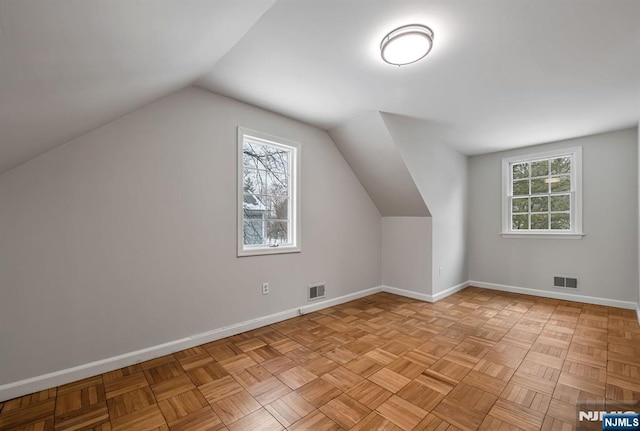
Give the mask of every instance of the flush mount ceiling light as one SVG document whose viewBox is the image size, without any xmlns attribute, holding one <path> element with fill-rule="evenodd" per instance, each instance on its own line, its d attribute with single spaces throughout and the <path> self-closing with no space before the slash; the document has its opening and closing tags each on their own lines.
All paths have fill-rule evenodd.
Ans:
<svg viewBox="0 0 640 431">
<path fill-rule="evenodd" d="M 382 59 L 389 64 L 401 66 L 413 63 L 425 57 L 432 49 L 434 33 L 429 27 L 419 24 L 412 24 L 399 27 L 387 34 L 382 40 L 380 47 Z"/>
</svg>

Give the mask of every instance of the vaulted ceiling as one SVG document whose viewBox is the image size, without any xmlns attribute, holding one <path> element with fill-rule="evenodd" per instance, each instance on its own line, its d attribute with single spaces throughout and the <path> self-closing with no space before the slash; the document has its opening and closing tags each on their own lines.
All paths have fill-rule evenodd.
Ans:
<svg viewBox="0 0 640 431">
<path fill-rule="evenodd" d="M 218 61 L 230 50 L 276 0 L 152 0 L 0 0 L 0 173 L 191 84 L 194 80 L 210 71 Z"/>
<path fill-rule="evenodd" d="M 640 116 L 640 3 L 636 0 L 395 0 L 137 0 L 0 0 L 0 173 L 185 86 L 194 84 L 330 130 L 368 112 L 388 112 L 431 122 L 435 138 L 469 155 L 635 126 Z M 424 61 L 398 69 L 380 61 L 378 47 L 382 36 L 398 25 L 417 22 L 429 25 L 435 32 L 434 49 Z"/>
</svg>

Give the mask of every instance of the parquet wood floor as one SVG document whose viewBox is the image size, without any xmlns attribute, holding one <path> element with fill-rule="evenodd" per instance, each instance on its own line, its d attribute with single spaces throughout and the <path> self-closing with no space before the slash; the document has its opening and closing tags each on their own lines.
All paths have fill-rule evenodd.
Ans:
<svg viewBox="0 0 640 431">
<path fill-rule="evenodd" d="M 70 384 L 0 403 L 0 431 L 92 430 L 175 431 L 378 430 L 399 431 L 418 430 L 574 430 L 577 402 L 585 400 L 640 400 L 640 331 L 634 311 L 470 288 L 433 304 L 382 293 Z"/>
</svg>

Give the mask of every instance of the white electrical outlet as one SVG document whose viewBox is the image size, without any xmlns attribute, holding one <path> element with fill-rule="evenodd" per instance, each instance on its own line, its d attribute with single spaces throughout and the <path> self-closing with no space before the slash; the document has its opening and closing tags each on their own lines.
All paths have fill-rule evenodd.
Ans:
<svg viewBox="0 0 640 431">
<path fill-rule="evenodd" d="M 270 294 L 269 283 L 265 282 L 263 283 L 262 284 L 262 294 L 265 295 Z"/>
<path fill-rule="evenodd" d="M 444 269 L 441 265 L 439 268 L 439 276 L 443 276 L 444 272 Z"/>
</svg>

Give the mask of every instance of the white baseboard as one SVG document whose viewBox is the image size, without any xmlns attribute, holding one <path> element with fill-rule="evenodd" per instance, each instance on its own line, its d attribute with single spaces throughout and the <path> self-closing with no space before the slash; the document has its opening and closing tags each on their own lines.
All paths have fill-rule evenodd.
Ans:
<svg viewBox="0 0 640 431">
<path fill-rule="evenodd" d="M 494 290 L 516 293 L 556 299 L 572 301 L 591 304 L 608 306 L 627 309 L 636 309 L 637 305 L 635 302 L 618 300 L 613 299 L 580 295 L 570 293 L 550 291 L 520 287 L 476 281 L 469 281 L 467 285 Z"/>
<path fill-rule="evenodd" d="M 383 291 L 382 287 L 378 286 L 343 296 L 284 311 L 216 329 L 158 345 L 77 366 L 6 384 L 0 385 L 0 402 L 61 385 L 121 368 L 166 355 L 265 326 L 315 311 L 334 306 Z"/>
<path fill-rule="evenodd" d="M 309 305 L 293 310 L 295 311 L 300 310 L 300 315 L 306 314 L 323 309 L 327 308 L 357 299 L 365 297 L 373 294 L 383 292 L 382 286 L 378 286 L 371 288 L 367 289 L 350 294 L 346 295 L 336 298 L 318 302 L 315 302 Z M 238 331 L 241 332 L 246 332 L 244 331 Z"/>
<path fill-rule="evenodd" d="M 382 285 L 382 291 L 384 292 L 393 294 L 414 299 L 429 302 L 433 302 L 433 297 L 430 295 L 422 293 L 411 291 L 390 286 Z"/>
<path fill-rule="evenodd" d="M 469 282 L 464 282 L 462 283 L 447 289 L 434 295 L 430 295 L 389 286 L 382 285 L 382 291 L 410 298 L 424 301 L 429 302 L 436 302 L 459 291 L 460 291 L 469 286 Z"/>
<path fill-rule="evenodd" d="M 638 323 L 640 324 L 640 301 L 636 306 L 636 311 Z"/>
<path fill-rule="evenodd" d="M 447 289 L 441 292 L 439 292 L 433 295 L 433 301 L 431 302 L 436 302 L 442 299 L 460 291 L 468 287 L 469 287 L 469 281 L 467 281 Z"/>
</svg>

